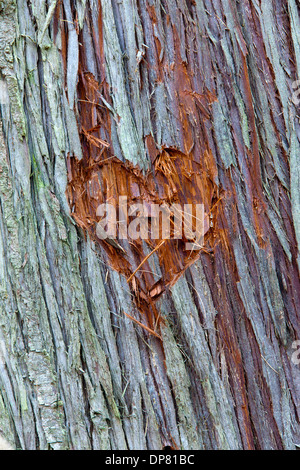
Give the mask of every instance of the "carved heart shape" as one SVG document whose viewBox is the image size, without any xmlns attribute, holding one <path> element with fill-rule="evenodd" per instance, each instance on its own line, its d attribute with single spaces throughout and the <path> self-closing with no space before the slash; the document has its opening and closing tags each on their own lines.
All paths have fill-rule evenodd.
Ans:
<svg viewBox="0 0 300 470">
<path fill-rule="evenodd" d="M 68 195 L 73 218 L 84 229 L 88 231 L 92 239 L 103 246 L 107 253 L 111 266 L 131 280 L 134 276 L 138 280 L 142 295 L 148 295 L 152 298 L 157 297 L 167 285 L 174 284 L 178 278 L 199 256 L 199 250 L 196 246 L 190 250 L 186 250 L 186 244 L 189 238 L 183 230 L 182 239 L 163 239 L 161 232 L 158 240 L 149 238 L 145 240 L 137 239 L 120 240 L 117 233 L 116 243 L 99 239 L 97 235 L 96 225 L 99 220 L 97 210 L 100 204 L 108 203 L 116 207 L 118 213 L 120 196 L 126 196 L 128 207 L 138 204 L 143 204 L 146 208 L 154 204 L 159 206 L 166 202 L 170 205 L 174 203 L 182 206 L 186 204 L 203 204 L 205 208 L 204 233 L 209 232 L 209 215 L 212 204 L 214 193 L 212 184 L 209 195 L 203 183 L 203 178 L 195 162 L 178 150 L 168 148 L 161 151 L 154 161 L 154 176 L 150 171 L 145 177 L 140 169 L 129 163 L 124 163 L 115 157 L 92 163 L 88 167 L 84 160 L 79 161 L 75 158 L 69 159 L 69 180 Z M 149 255 L 152 253 L 159 257 L 159 267 Z M 131 224 L 128 219 L 127 225 Z"/>
<path fill-rule="evenodd" d="M 78 225 L 86 231 L 95 242 L 104 248 L 110 265 L 116 270 L 124 275 L 131 284 L 138 301 L 151 302 L 159 297 L 168 285 L 174 284 L 187 268 L 199 258 L 201 249 L 185 249 L 188 238 L 184 233 L 182 239 L 165 239 L 161 236 L 157 239 L 134 239 L 120 240 L 118 230 L 116 240 L 102 240 L 97 237 L 97 224 L 100 220 L 96 213 L 100 204 L 108 203 L 119 209 L 118 204 L 120 196 L 127 197 L 127 205 L 142 204 L 148 208 L 151 204 L 176 203 L 182 207 L 186 204 L 203 204 L 206 216 L 204 222 L 205 246 L 212 246 L 213 232 L 210 228 L 210 220 L 215 210 L 215 202 L 218 198 L 218 189 L 211 175 L 205 168 L 212 160 L 208 142 L 202 142 L 202 155 L 195 155 L 195 151 L 185 153 L 174 147 L 157 146 L 152 136 L 145 136 L 145 147 L 153 165 L 146 174 L 130 162 L 122 162 L 112 154 L 112 144 L 107 142 L 110 138 L 110 114 L 103 115 L 103 109 L 96 105 L 103 89 L 90 73 L 81 74 L 81 84 L 77 89 L 82 100 L 80 116 L 82 145 L 84 157 L 81 161 L 74 157 L 68 157 L 68 183 L 67 194 L 72 216 Z M 203 120 L 209 117 L 202 100 L 206 104 L 211 101 L 210 95 L 206 100 L 190 93 L 184 93 L 187 108 L 195 113 L 196 101 L 202 105 L 196 109 L 202 116 Z M 103 129 L 106 130 L 107 140 L 103 140 Z M 93 106 L 95 119 L 89 110 Z M 187 139 L 191 139 L 187 131 Z M 127 226 L 130 222 L 128 215 Z"/>
</svg>

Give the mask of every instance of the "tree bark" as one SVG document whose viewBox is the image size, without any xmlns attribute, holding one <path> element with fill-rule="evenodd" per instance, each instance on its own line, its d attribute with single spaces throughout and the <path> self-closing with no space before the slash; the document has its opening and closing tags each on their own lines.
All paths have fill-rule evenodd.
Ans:
<svg viewBox="0 0 300 470">
<path fill-rule="evenodd" d="M 292 359 L 299 336 L 300 284 L 299 108 L 292 83 L 300 76 L 299 4 L 294 0 L 263 1 L 151 0 L 1 0 L 0 9 L 0 436 L 16 449 L 161 449 L 167 446 L 177 449 L 294 449 L 300 446 L 300 365 Z M 149 251 L 145 245 L 139 255 L 129 246 L 127 259 L 118 250 L 96 239 L 89 221 L 87 189 L 94 171 L 117 188 L 116 167 L 127 181 L 138 176 L 140 186 L 147 189 L 146 175 L 152 174 L 159 194 L 158 163 L 167 156 L 181 173 L 186 159 L 199 169 L 199 191 L 208 207 L 213 208 L 203 250 L 188 262 L 185 257 L 180 270 L 171 273 L 172 248 L 159 249 L 148 259 L 161 284 L 138 272 L 130 284 L 126 280 Z M 113 161 L 107 168 L 101 165 L 109 158 Z"/>
</svg>

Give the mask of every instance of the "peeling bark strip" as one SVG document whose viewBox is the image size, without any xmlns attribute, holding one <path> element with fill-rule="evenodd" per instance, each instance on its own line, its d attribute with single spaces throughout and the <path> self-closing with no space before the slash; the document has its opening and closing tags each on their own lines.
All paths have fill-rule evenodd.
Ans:
<svg viewBox="0 0 300 470">
<path fill-rule="evenodd" d="M 11 446 L 23 449 L 159 449 L 165 446 L 182 449 L 294 449 L 300 446 L 300 368 L 292 359 L 296 340 L 300 340 L 300 285 L 299 112 L 292 84 L 300 78 L 299 6 L 295 0 L 229 2 L 225 0 L 51 0 L 1 0 L 0 5 L 0 83 L 6 97 L 0 103 L 0 434 Z M 203 202 L 208 213 L 213 206 L 213 227 L 206 234 L 207 250 L 187 261 L 181 247 L 160 242 L 127 247 L 128 257 L 95 238 L 94 223 L 97 203 L 125 193 L 136 200 L 159 201 L 165 199 Z M 160 248 L 135 272 L 156 246 Z"/>
</svg>

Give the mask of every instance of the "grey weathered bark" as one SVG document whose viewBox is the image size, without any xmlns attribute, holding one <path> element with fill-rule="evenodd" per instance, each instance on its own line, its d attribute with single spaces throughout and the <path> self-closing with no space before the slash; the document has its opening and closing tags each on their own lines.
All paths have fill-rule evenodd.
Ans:
<svg viewBox="0 0 300 470">
<path fill-rule="evenodd" d="M 293 342 L 300 337 L 299 247 L 300 243 L 299 154 L 300 133 L 297 100 L 292 101 L 293 83 L 300 75 L 300 10 L 296 0 L 261 1 L 199 0 L 1 0 L 0 5 L 0 323 L 0 435 L 19 449 L 159 449 L 165 446 L 182 449 L 294 449 L 300 445 L 299 416 L 300 366 L 292 362 Z M 168 285 L 154 304 L 162 319 L 156 326 L 160 339 L 131 321 L 124 312 L 151 326 L 137 300 L 137 292 L 121 273 L 111 268 L 108 254 L 71 218 L 66 189 L 72 182 L 67 166 L 76 161 L 73 172 L 102 149 L 124 162 L 129 161 L 145 170 L 151 166 L 151 156 L 146 143 L 150 135 L 159 149 L 168 148 L 196 160 L 204 181 L 221 199 L 213 219 L 213 242 L 174 284 Z M 88 75 L 100 86 L 92 104 L 84 79 Z M 88 120 L 96 132 L 87 132 Z"/>
</svg>

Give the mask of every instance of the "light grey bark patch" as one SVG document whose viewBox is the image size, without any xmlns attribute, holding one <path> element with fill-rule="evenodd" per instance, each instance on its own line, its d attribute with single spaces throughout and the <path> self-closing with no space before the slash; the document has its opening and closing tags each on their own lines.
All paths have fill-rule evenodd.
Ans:
<svg viewBox="0 0 300 470">
<path fill-rule="evenodd" d="M 223 449 L 237 449 L 241 448 L 241 444 L 237 429 L 237 425 L 232 407 L 225 392 L 224 387 L 216 370 L 205 340 L 204 333 L 200 324 L 195 305 L 193 301 L 185 278 L 181 278 L 171 289 L 173 299 L 176 309 L 179 313 L 179 320 L 186 340 L 192 355 L 192 361 L 201 381 L 203 387 L 207 405 L 210 411 L 214 424 L 218 446 Z M 223 430 L 226 429 L 226 434 Z"/>
<path fill-rule="evenodd" d="M 47 17 L 46 15 L 45 21 L 43 27 L 39 32 L 38 37 L 38 43 L 41 47 L 43 39 L 47 29 L 49 26 L 51 21 L 54 14 L 55 9 L 57 5 L 57 1 L 59 0 L 52 0 L 52 1 L 47 12 Z"/>
<path fill-rule="evenodd" d="M 167 374 L 172 385 L 179 421 L 178 425 L 179 427 L 180 438 L 183 450 L 194 450 L 203 449 L 203 444 L 201 436 L 197 428 L 197 423 L 195 419 L 190 393 L 191 384 L 186 370 L 183 358 L 169 327 L 164 325 L 162 328 L 162 336 L 164 340 Z"/>
<path fill-rule="evenodd" d="M 5 439 L 0 436 L 0 450 L 14 450 L 14 449 Z"/>
<path fill-rule="evenodd" d="M 78 37 L 76 32 L 74 28 L 74 30 L 69 30 L 68 41 L 68 57 L 67 80 L 67 86 L 69 103 L 70 109 L 73 109 L 76 90 L 78 65 L 79 53 Z"/>
<path fill-rule="evenodd" d="M 112 90 L 112 94 L 113 106 L 119 118 L 116 127 L 119 141 L 124 157 L 133 163 L 139 165 L 144 171 L 150 166 L 144 148 L 133 119 L 128 100 L 123 60 L 115 23 L 113 15 L 111 14 L 112 8 L 110 0 L 103 3 L 104 42 L 106 57 L 107 77 Z"/>
<path fill-rule="evenodd" d="M 228 126 L 228 117 L 226 119 L 223 113 L 221 105 L 218 101 L 217 103 L 213 103 L 212 107 L 214 119 L 216 138 L 218 146 L 220 156 L 224 163 L 226 168 L 230 168 L 230 165 L 235 164 L 235 152 L 232 143 Z M 220 89 L 220 94 L 222 93 Z"/>
<path fill-rule="evenodd" d="M 9 96 L 8 91 L 7 84 L 4 79 L 0 79 L 0 103 L 3 107 L 3 105 L 8 105 L 9 103 Z"/>
<path fill-rule="evenodd" d="M 64 124 L 66 127 L 66 133 L 68 141 L 68 148 L 66 149 L 72 156 L 76 156 L 80 161 L 83 157 L 77 122 L 74 111 L 69 108 L 67 101 L 66 94 L 64 90 L 62 90 L 62 105 L 63 111 L 61 112 L 66 114 L 63 119 Z"/>
<path fill-rule="evenodd" d="M 66 15 L 67 20 L 68 34 L 68 46 L 67 69 L 67 88 L 68 98 L 70 109 L 74 109 L 74 104 L 76 89 L 77 79 L 79 60 L 79 51 L 78 36 L 73 22 L 74 20 L 71 12 L 70 1 L 68 0 L 64 0 L 64 7 Z"/>
<path fill-rule="evenodd" d="M 290 156 L 291 194 L 291 200 L 292 208 L 293 220 L 298 246 L 298 253 L 300 253 L 300 190 L 299 192 L 300 184 L 300 168 L 299 163 L 300 147 L 299 142 L 294 131 L 291 136 L 290 149 Z M 300 254 L 298 254 L 298 259 L 299 273 L 300 271 Z"/>
</svg>

